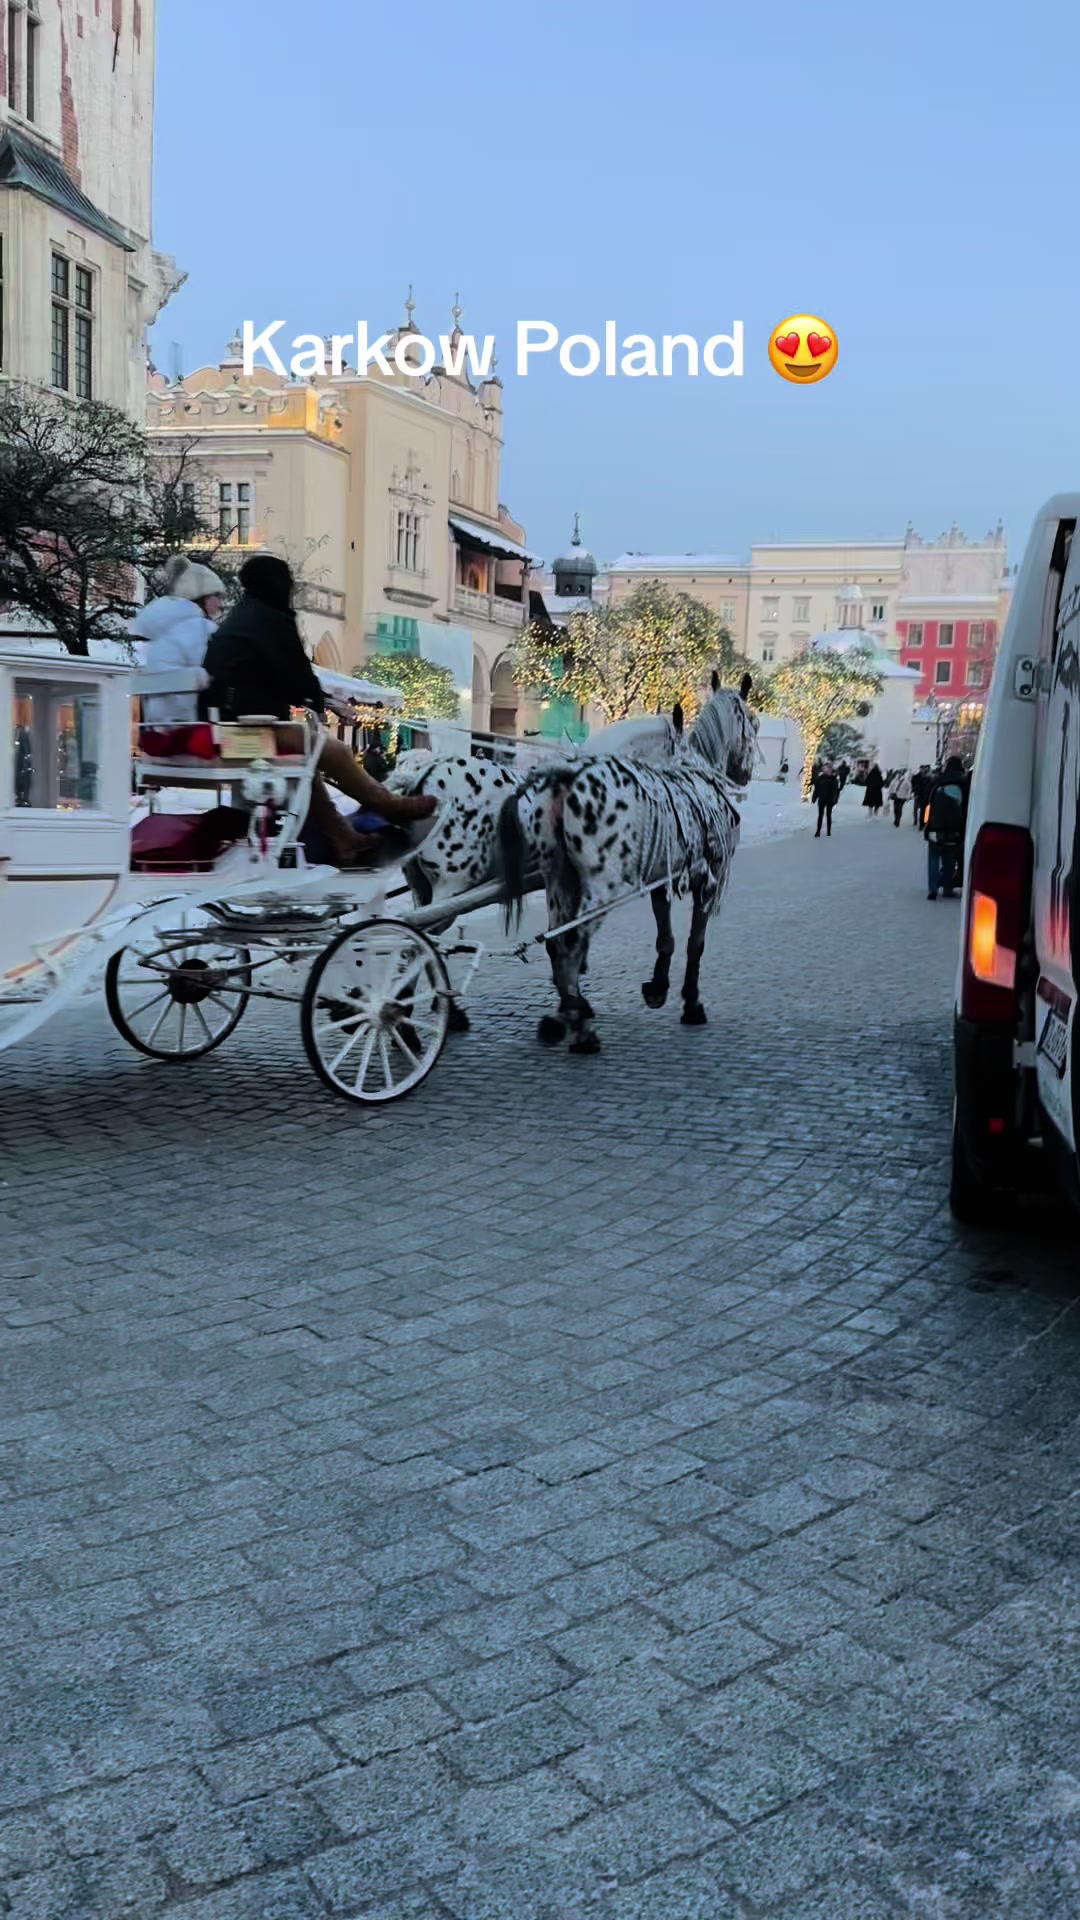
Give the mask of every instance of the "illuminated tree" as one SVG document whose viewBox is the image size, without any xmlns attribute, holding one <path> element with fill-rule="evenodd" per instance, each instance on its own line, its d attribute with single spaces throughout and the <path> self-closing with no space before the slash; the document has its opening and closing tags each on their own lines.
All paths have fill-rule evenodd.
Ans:
<svg viewBox="0 0 1080 1920">
<path fill-rule="evenodd" d="M 402 693 L 404 704 L 397 714 L 400 719 L 422 718 L 457 720 L 460 714 L 460 700 L 454 676 L 450 668 L 423 658 L 417 654 L 380 655 L 364 664 L 379 684 L 398 689 Z"/>
<path fill-rule="evenodd" d="M 513 649 L 515 681 L 527 692 L 542 699 L 570 699 L 583 708 L 596 707 L 607 723 L 635 714 L 668 711 L 679 701 L 691 717 L 713 668 L 726 680 L 736 681 L 745 663 L 737 655 L 730 633 L 714 611 L 690 596 L 651 581 L 613 605 L 588 607 L 573 613 L 564 629 L 533 625 L 520 633 Z"/>
<path fill-rule="evenodd" d="M 857 714 L 864 718 L 872 701 L 880 694 L 883 682 L 868 651 L 830 649 L 808 649 L 780 665 L 760 689 L 760 702 L 765 711 L 789 715 L 800 728 L 805 755 L 802 780 L 803 798 L 809 798 L 813 765 L 819 754 L 824 737 L 832 726 Z"/>
</svg>

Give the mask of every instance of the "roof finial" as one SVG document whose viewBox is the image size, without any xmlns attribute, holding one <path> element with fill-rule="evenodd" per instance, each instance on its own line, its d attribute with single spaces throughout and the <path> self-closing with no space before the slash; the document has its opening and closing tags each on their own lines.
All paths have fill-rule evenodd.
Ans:
<svg viewBox="0 0 1080 1920">
<path fill-rule="evenodd" d="M 416 304 L 413 296 L 414 292 L 412 283 L 409 283 L 408 296 L 405 305 L 405 330 L 413 331 L 413 318 Z"/>
<path fill-rule="evenodd" d="M 459 294 L 455 291 L 454 304 L 452 308 L 452 316 L 455 334 L 459 329 L 459 325 L 462 314 L 462 310 L 459 303 Z"/>
<path fill-rule="evenodd" d="M 574 528 L 572 542 L 572 546 L 576 548 L 581 545 L 580 532 L 579 528 L 580 516 L 578 512 L 575 512 L 574 519 Z"/>
</svg>

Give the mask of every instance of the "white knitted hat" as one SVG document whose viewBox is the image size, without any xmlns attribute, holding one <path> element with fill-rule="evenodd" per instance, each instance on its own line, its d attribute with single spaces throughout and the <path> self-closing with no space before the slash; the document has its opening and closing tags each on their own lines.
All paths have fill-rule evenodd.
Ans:
<svg viewBox="0 0 1080 1920">
<path fill-rule="evenodd" d="M 197 602 L 211 595 L 225 595 L 224 583 L 208 566 L 190 560 L 184 555 L 179 554 L 171 557 L 164 571 L 165 587 L 167 594 Z"/>
</svg>

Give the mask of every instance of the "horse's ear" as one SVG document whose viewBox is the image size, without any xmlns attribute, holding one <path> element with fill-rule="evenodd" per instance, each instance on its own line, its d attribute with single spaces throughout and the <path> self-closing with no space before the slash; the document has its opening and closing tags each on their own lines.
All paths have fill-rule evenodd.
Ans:
<svg viewBox="0 0 1080 1920">
<path fill-rule="evenodd" d="M 677 703 L 673 710 L 672 719 L 675 731 L 677 735 L 682 735 L 684 728 L 684 711 L 682 705 Z"/>
<path fill-rule="evenodd" d="M 720 677 L 718 672 L 714 670 L 711 677 L 711 688 L 713 693 L 717 692 L 720 687 Z"/>
<path fill-rule="evenodd" d="M 753 683 L 751 674 L 748 671 L 743 677 L 740 686 L 740 694 L 743 700 L 746 700 L 751 690 Z"/>
</svg>

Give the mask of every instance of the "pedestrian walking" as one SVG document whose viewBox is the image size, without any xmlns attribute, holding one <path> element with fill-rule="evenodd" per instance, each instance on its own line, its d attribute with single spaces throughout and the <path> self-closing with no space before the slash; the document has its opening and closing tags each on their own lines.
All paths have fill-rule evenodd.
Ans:
<svg viewBox="0 0 1080 1920">
<path fill-rule="evenodd" d="M 831 762 L 825 761 L 817 777 L 814 788 L 814 795 L 817 805 L 817 825 L 815 837 L 821 837 L 823 820 L 826 825 L 827 837 L 831 837 L 833 810 L 839 797 L 839 780 Z"/>
<path fill-rule="evenodd" d="M 841 793 L 844 789 L 850 777 L 850 765 L 846 759 L 841 761 L 837 770 L 837 774 L 839 789 Z"/>
<path fill-rule="evenodd" d="M 863 806 L 867 809 L 872 817 L 880 816 L 882 809 L 885 781 L 880 767 L 876 760 L 867 772 L 863 802 Z"/>
<path fill-rule="evenodd" d="M 924 834 L 928 849 L 928 900 L 937 900 L 939 887 L 946 898 L 953 898 L 962 876 L 964 834 L 966 826 L 969 783 L 961 759 L 954 755 L 949 758 L 940 777 L 932 783 L 927 796 Z"/>
<path fill-rule="evenodd" d="M 924 824 L 924 812 L 933 778 L 929 763 L 922 763 L 912 778 L 913 800 L 913 825 L 917 831 L 922 831 Z"/>
<path fill-rule="evenodd" d="M 907 771 L 903 770 L 895 776 L 890 789 L 890 797 L 893 809 L 894 827 L 898 829 L 901 824 L 904 807 L 912 796 L 912 783 Z"/>
</svg>

